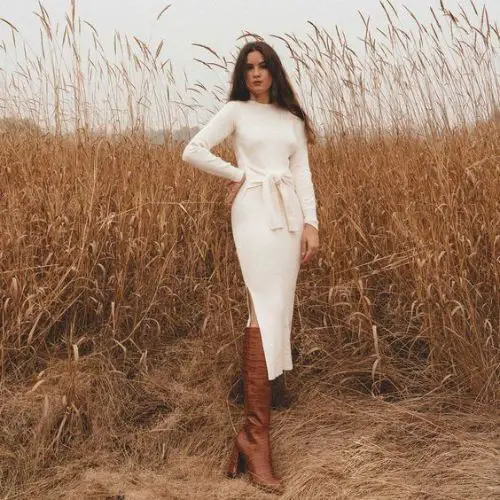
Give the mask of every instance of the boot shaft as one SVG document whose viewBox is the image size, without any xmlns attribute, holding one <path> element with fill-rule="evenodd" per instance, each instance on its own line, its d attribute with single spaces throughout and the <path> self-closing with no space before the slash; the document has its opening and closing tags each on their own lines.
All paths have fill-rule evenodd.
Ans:
<svg viewBox="0 0 500 500">
<path fill-rule="evenodd" d="M 246 424 L 253 426 L 269 427 L 270 419 L 271 387 L 268 378 L 267 368 L 260 331 L 259 327 L 246 327 L 245 331 L 244 348 L 243 376 L 244 392 L 244 408 L 246 417 Z"/>
</svg>

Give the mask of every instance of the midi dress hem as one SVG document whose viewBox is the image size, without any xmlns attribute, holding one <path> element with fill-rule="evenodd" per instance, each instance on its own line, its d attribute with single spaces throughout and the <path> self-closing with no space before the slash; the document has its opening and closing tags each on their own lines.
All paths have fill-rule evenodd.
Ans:
<svg viewBox="0 0 500 500">
<path fill-rule="evenodd" d="M 254 309 L 261 335 L 262 342 L 265 355 L 268 376 L 268 380 L 272 380 L 283 374 L 284 371 L 291 371 L 293 368 L 293 364 L 290 352 L 287 357 L 284 352 L 281 366 L 281 368 L 276 368 L 276 364 L 270 363 L 271 357 L 269 346 L 269 342 L 267 340 L 267 336 L 263 336 L 263 331 L 269 331 L 266 326 L 262 327 L 262 323 L 266 323 L 265 317 L 258 312 L 261 308 L 255 304 L 255 299 L 247 285 L 245 285 L 246 294 L 247 298 L 248 316 L 246 327 L 249 327 L 251 322 L 251 317 L 250 310 L 251 312 L 250 297 L 254 305 Z"/>
</svg>

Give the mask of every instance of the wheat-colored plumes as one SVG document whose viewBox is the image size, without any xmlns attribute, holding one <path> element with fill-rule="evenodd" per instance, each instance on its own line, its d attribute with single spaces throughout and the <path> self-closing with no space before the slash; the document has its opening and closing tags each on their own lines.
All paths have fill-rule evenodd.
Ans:
<svg viewBox="0 0 500 500">
<path fill-rule="evenodd" d="M 0 292 L 2 381 L 0 385 L 0 481 L 3 498 L 110 498 L 126 491 L 128 498 L 263 498 L 260 493 L 241 481 L 226 481 L 221 473 L 240 411 L 225 403 L 231 377 L 240 367 L 240 337 L 247 315 L 243 284 L 235 254 L 221 182 L 180 162 L 182 143 L 151 144 L 144 133 L 147 122 L 169 124 L 175 83 L 161 79 L 167 63 L 158 61 L 164 48 L 115 34 L 116 51 L 130 60 L 130 66 L 107 63 L 94 28 L 94 64 L 83 65 L 77 35 L 87 24 L 78 19 L 73 2 L 63 32 L 56 33 L 47 11 L 40 7 L 44 58 L 13 74 L 2 100 L 8 118 L 0 121 Z M 278 470 L 284 474 L 289 498 L 494 498 L 498 493 L 498 414 L 493 410 L 500 400 L 500 144 L 498 64 L 499 30 L 484 10 L 436 11 L 432 27 L 415 22 L 416 31 L 401 33 L 393 23 L 404 13 L 383 2 L 390 24 L 383 34 L 387 42 L 375 42 L 365 18 L 367 58 L 360 61 L 340 31 L 331 36 L 315 26 L 308 42 L 280 34 L 297 63 L 296 81 L 323 132 L 322 140 L 309 150 L 319 210 L 321 250 L 318 260 L 304 266 L 299 277 L 293 332 L 294 369 L 286 378 L 297 403 L 272 421 Z M 452 59 L 436 39 L 447 28 L 452 32 Z M 72 68 L 65 68 L 56 41 L 73 49 Z M 100 84 L 113 89 L 105 106 L 96 101 Z M 207 67 L 230 70 L 230 63 L 202 44 L 218 61 Z M 14 35 L 9 43 L 22 47 L 16 26 L 4 23 Z M 216 152 L 233 161 L 233 153 L 222 144 Z M 208 92 L 200 82 L 190 87 L 194 93 Z M 174 15 L 167 7 L 158 16 Z M 436 91 L 447 80 L 446 92 Z"/>
</svg>

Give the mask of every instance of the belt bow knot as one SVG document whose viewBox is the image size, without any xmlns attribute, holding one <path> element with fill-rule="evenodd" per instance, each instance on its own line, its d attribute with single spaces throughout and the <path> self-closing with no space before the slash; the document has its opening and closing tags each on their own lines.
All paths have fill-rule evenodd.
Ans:
<svg viewBox="0 0 500 500">
<path fill-rule="evenodd" d="M 249 178 L 247 188 L 262 185 L 263 200 L 268 214 L 269 226 L 273 229 L 277 229 L 285 227 L 285 218 L 289 231 L 298 231 L 300 228 L 300 215 L 297 210 L 299 206 L 296 199 L 293 178 L 289 169 L 282 172 L 272 172 L 260 175 L 258 178 Z M 282 204 L 280 203 L 280 197 Z"/>
</svg>

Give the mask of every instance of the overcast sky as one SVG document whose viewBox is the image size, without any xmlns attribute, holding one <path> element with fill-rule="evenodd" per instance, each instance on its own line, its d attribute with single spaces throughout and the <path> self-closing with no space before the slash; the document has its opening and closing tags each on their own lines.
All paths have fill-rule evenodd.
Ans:
<svg viewBox="0 0 500 500">
<path fill-rule="evenodd" d="M 162 38 L 164 42 L 163 55 L 171 59 L 175 71 L 176 79 L 186 71 L 189 81 L 201 80 L 209 85 L 218 83 L 225 87 L 226 75 L 222 72 L 212 72 L 193 58 L 213 60 L 207 52 L 191 43 L 201 43 L 210 46 L 222 56 L 229 57 L 242 42 L 236 39 L 245 31 L 258 33 L 274 46 L 282 58 L 287 70 L 291 68 L 288 52 L 281 41 L 269 37 L 269 34 L 294 33 L 300 38 L 312 32 L 308 19 L 333 34 L 337 24 L 346 34 L 348 39 L 353 40 L 363 35 L 363 27 L 358 10 L 371 17 L 371 26 L 386 24 L 386 18 L 378 0 L 161 0 L 79 0 L 77 4 L 77 10 L 81 18 L 93 24 L 106 51 L 112 54 L 114 31 L 135 36 L 155 47 Z M 9 20 L 19 29 L 21 35 L 35 51 L 39 50 L 40 40 L 40 23 L 34 12 L 38 7 L 38 0 L 0 0 L 0 17 Z M 393 3 L 404 16 L 406 24 L 411 27 L 411 18 L 403 12 L 402 5 L 407 6 L 423 23 L 431 19 L 430 6 L 439 11 L 439 0 L 393 0 Z M 40 0 L 51 16 L 52 24 L 64 24 L 64 17 L 70 7 L 70 0 Z M 486 4 L 492 22 L 500 23 L 500 0 L 488 0 L 474 3 L 479 8 Z M 445 6 L 458 14 L 458 6 L 462 5 L 470 12 L 470 0 L 444 0 Z M 9 27 L 0 22 L 0 40 L 10 36 Z M 157 15 L 170 3 L 170 7 L 157 22 Z M 0 67 L 5 66 L 0 59 Z"/>
<path fill-rule="evenodd" d="M 108 50 L 112 50 L 112 41 L 114 30 L 136 36 L 144 41 L 164 39 L 166 51 L 178 70 L 184 69 L 196 76 L 203 74 L 201 65 L 193 62 L 193 58 L 204 54 L 202 49 L 192 46 L 192 42 L 207 44 L 223 55 L 229 54 L 238 43 L 236 39 L 245 30 L 258 33 L 262 36 L 292 32 L 300 35 L 311 30 L 306 21 L 310 20 L 332 32 L 336 24 L 353 38 L 362 35 L 363 29 L 358 10 L 370 16 L 373 24 L 385 23 L 383 11 L 378 0 L 148 0 L 81 0 L 76 3 L 81 17 L 95 25 Z M 0 16 L 14 23 L 28 40 L 36 46 L 38 42 L 39 21 L 33 13 L 37 8 L 38 0 L 0 0 Z M 392 4 L 398 7 L 406 6 L 422 20 L 430 19 L 429 5 L 439 11 L 439 0 L 393 0 Z M 64 22 L 64 16 L 69 10 L 70 0 L 40 0 L 51 16 L 53 22 Z M 479 7 L 486 5 L 491 19 L 500 22 L 500 0 L 488 0 L 473 2 Z M 469 10 L 470 0 L 444 0 L 445 7 L 458 12 L 458 6 L 462 5 Z M 171 4 L 158 23 L 156 18 L 163 8 Z M 0 34 L 4 35 L 9 32 L 4 26 Z"/>
</svg>

